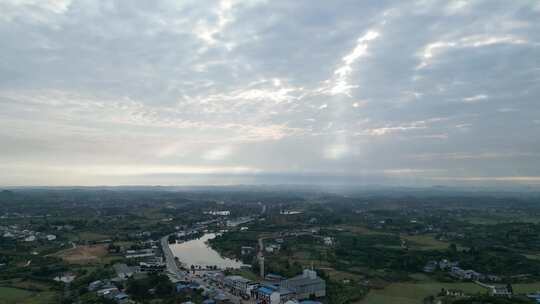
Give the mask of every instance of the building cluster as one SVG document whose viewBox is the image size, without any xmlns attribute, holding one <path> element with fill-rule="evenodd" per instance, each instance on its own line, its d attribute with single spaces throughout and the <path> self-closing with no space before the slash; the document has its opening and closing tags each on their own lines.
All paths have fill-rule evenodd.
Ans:
<svg viewBox="0 0 540 304">
<path fill-rule="evenodd" d="M 129 266 L 123 263 L 118 263 L 113 265 L 116 274 L 115 278 L 94 281 L 89 284 L 87 288 L 90 292 L 95 292 L 99 296 L 114 301 L 119 304 L 133 303 L 125 292 L 117 287 L 122 285 L 118 284 L 114 284 L 133 278 L 137 279 L 146 277 L 147 274 L 151 272 L 161 272 L 165 270 L 165 265 L 162 261 L 162 257 L 154 255 L 153 257 L 143 259 L 144 261 L 139 262 L 139 266 Z"/>
<path fill-rule="evenodd" d="M 99 280 L 89 283 L 87 288 L 89 292 L 96 292 L 97 295 L 106 299 L 114 301 L 119 304 L 134 303 L 129 298 L 129 297 L 126 293 L 115 286 L 111 280 Z"/>
<path fill-rule="evenodd" d="M 176 238 L 181 240 L 186 239 L 190 239 L 190 238 L 198 236 L 201 232 L 200 229 L 199 229 L 193 228 L 195 229 L 182 229 L 176 232 Z"/>
<path fill-rule="evenodd" d="M 535 303 L 540 304 L 540 292 L 535 292 L 537 293 L 532 293 L 527 295 L 527 297 L 535 302 Z"/>
<path fill-rule="evenodd" d="M 209 273 L 205 274 L 206 279 L 210 282 L 233 295 L 246 299 L 251 299 L 261 304 L 282 304 L 291 301 L 290 304 L 303 300 L 314 298 L 326 297 L 326 284 L 324 280 L 318 276 L 314 270 L 307 269 L 301 274 L 289 279 L 273 274 L 268 274 L 262 282 L 256 282 L 238 275 L 225 276 L 220 272 Z M 215 296 L 221 297 L 219 291 Z"/>
<path fill-rule="evenodd" d="M 229 211 L 231 210 L 214 210 L 210 211 L 204 211 L 203 214 L 217 216 L 229 216 L 231 212 Z"/>
<path fill-rule="evenodd" d="M 143 248 L 134 250 L 125 250 L 125 258 L 138 262 L 138 266 L 134 267 L 135 272 L 141 272 L 146 273 L 153 272 L 163 272 L 166 268 L 166 264 L 162 252 L 158 246 L 159 242 L 153 240 L 149 240 L 141 244 L 147 248 Z"/>
<path fill-rule="evenodd" d="M 57 239 L 57 237 L 55 234 L 39 232 L 27 229 L 20 228 L 18 225 L 12 225 L 8 226 L 0 226 L 0 235 L 5 238 L 8 238 L 25 241 L 26 242 L 32 242 L 40 240 L 49 241 L 53 241 Z"/>
<path fill-rule="evenodd" d="M 128 233 L 128 237 L 132 239 L 144 239 L 149 237 L 153 234 L 149 231 L 138 231 L 136 232 L 132 232 Z"/>
<path fill-rule="evenodd" d="M 234 219 L 227 220 L 226 225 L 228 227 L 235 227 L 246 224 L 253 221 L 256 218 L 249 216 L 245 216 L 247 217 L 241 217 Z"/>
<path fill-rule="evenodd" d="M 447 271 L 449 275 L 457 279 L 462 280 L 485 281 L 497 282 L 502 280 L 499 276 L 491 274 L 483 274 L 471 269 L 464 269 L 459 266 L 459 262 L 452 262 L 445 259 L 439 261 L 430 261 L 424 266 L 423 271 L 429 273 L 431 273 L 437 270 Z"/>
</svg>

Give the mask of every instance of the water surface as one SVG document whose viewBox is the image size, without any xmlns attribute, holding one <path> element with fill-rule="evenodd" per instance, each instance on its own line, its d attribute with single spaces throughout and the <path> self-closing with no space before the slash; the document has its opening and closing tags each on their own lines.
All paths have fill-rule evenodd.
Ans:
<svg viewBox="0 0 540 304">
<path fill-rule="evenodd" d="M 178 258 L 181 262 L 189 268 L 191 265 L 200 266 L 204 268 L 207 266 L 216 266 L 221 269 L 228 268 L 239 268 L 244 265 L 242 262 L 224 257 L 223 257 L 206 243 L 207 241 L 216 237 L 216 234 L 212 233 L 208 233 L 199 238 L 181 243 L 173 244 L 169 245 L 174 256 Z"/>
</svg>

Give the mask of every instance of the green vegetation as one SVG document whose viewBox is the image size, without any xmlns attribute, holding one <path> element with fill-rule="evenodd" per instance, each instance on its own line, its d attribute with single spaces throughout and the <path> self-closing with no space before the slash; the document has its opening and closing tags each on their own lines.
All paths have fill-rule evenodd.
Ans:
<svg viewBox="0 0 540 304">
<path fill-rule="evenodd" d="M 11 303 L 20 302 L 34 295 L 35 294 L 31 292 L 26 290 L 16 288 L 6 287 L 0 287 L 0 303 L 4 303 L 9 304 Z"/>
<path fill-rule="evenodd" d="M 435 239 L 435 235 L 431 234 L 427 234 L 423 235 L 412 235 L 414 236 L 404 235 L 400 237 L 407 241 L 407 245 L 412 249 L 425 250 L 447 250 L 450 244 L 447 242 L 440 241 Z"/>
<path fill-rule="evenodd" d="M 39 292 L 27 290 L 19 288 L 11 287 L 0 287 L 0 304 L 11 304 L 15 303 L 22 304 L 50 304 L 57 303 L 58 299 L 58 293 L 49 291 L 45 292 Z"/>
<path fill-rule="evenodd" d="M 480 294 L 488 292 L 487 290 L 473 283 L 393 283 L 383 289 L 375 289 L 370 291 L 367 296 L 359 303 L 366 304 L 385 304 L 392 303 L 415 304 L 421 303 L 423 299 L 431 295 L 434 295 L 440 292 L 442 288 L 449 289 L 459 289 L 470 294 Z"/>
<path fill-rule="evenodd" d="M 473 283 L 451 277 L 446 270 L 436 269 L 428 274 L 423 272 L 426 262 L 446 259 L 460 263 L 460 267 L 500 277 L 500 284 L 512 283 L 515 292 L 521 294 L 540 291 L 540 208 L 537 196 L 508 197 L 503 194 L 492 195 L 430 191 L 424 192 L 353 192 L 345 195 L 303 191 L 224 190 L 166 191 L 151 188 L 122 190 L 100 189 L 47 189 L 0 192 L 0 215 L 5 215 L 0 226 L 5 231 L 21 233 L 22 237 L 0 237 L 0 303 L 104 303 L 108 302 L 85 289 L 89 282 L 114 276 L 112 265 L 118 262 L 137 264 L 124 258 L 126 250 L 144 248 L 146 240 L 156 240 L 165 235 L 174 235 L 175 231 L 194 227 L 197 222 L 209 222 L 205 227 L 211 231 L 229 230 L 209 243 L 225 256 L 241 259 L 253 268 L 227 272 L 258 281 L 257 251 L 259 238 L 263 239 L 264 246 L 273 245 L 277 248 L 274 252 L 265 252 L 266 273 L 276 273 L 286 277 L 297 275 L 306 267 L 314 267 L 327 282 L 327 296 L 324 303 L 420 303 L 433 297 L 449 303 L 447 298 L 438 295 L 442 287 L 460 289 L 470 296 L 485 294 L 487 290 Z M 133 279 L 120 285 L 135 300 L 151 303 L 174 303 L 190 300 L 198 303 L 204 298 L 198 293 L 177 294 L 168 280 L 161 275 Z M 246 225 L 248 230 L 226 226 L 226 219 L 249 215 L 255 220 Z M 54 277 L 67 272 L 77 276 L 69 286 L 52 281 Z M 232 214 L 227 218 L 204 213 L 213 210 L 229 210 Z M 23 230 L 39 237 L 35 241 L 25 242 Z M 241 254 L 242 246 L 254 247 L 254 251 Z M 44 236 L 54 234 L 57 238 L 49 241 Z M 283 210 L 300 211 L 287 215 Z"/>
</svg>

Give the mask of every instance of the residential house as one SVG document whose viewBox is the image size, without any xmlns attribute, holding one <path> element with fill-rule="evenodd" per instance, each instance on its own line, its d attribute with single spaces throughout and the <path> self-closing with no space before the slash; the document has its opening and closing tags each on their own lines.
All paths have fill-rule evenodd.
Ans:
<svg viewBox="0 0 540 304">
<path fill-rule="evenodd" d="M 118 264 L 114 264 L 113 267 L 115 270 L 118 278 L 122 279 L 120 280 L 125 280 L 133 276 L 136 272 L 136 268 L 134 267 L 130 267 L 125 264 L 116 263 Z"/>
<path fill-rule="evenodd" d="M 505 297 L 511 297 L 512 295 L 512 289 L 506 286 L 492 286 L 491 290 L 490 291 L 490 295 L 494 296 Z"/>
<path fill-rule="evenodd" d="M 241 255 L 248 255 L 252 254 L 255 250 L 254 247 L 246 246 L 242 246 L 241 249 Z"/>
<path fill-rule="evenodd" d="M 461 297 L 465 296 L 465 294 L 462 290 L 458 289 L 447 289 L 445 290 L 444 291 L 444 295 L 452 297 Z"/>
<path fill-rule="evenodd" d="M 424 266 L 423 271 L 427 273 L 431 273 L 435 271 L 437 269 L 438 265 L 437 261 L 430 261 Z"/>
<path fill-rule="evenodd" d="M 99 280 L 89 283 L 88 288 L 89 291 L 93 291 L 97 290 L 102 287 L 105 283 L 103 281 Z"/>
<path fill-rule="evenodd" d="M 465 270 L 457 266 L 455 266 L 451 268 L 450 275 L 456 278 L 464 280 L 480 280 L 484 278 L 482 274 L 477 272 L 473 270 Z"/>
<path fill-rule="evenodd" d="M 149 249 L 133 250 L 127 250 L 126 253 L 126 258 L 143 258 L 152 257 L 156 255 L 155 250 L 151 248 L 147 248 Z"/>
<path fill-rule="evenodd" d="M 333 246 L 334 242 L 333 238 L 331 237 L 325 237 L 324 236 L 323 241 L 326 246 Z"/>
</svg>

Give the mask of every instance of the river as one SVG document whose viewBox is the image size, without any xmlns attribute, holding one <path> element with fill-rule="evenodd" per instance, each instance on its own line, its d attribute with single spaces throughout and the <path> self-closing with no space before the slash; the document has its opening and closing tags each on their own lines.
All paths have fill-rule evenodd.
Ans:
<svg viewBox="0 0 540 304">
<path fill-rule="evenodd" d="M 245 265 L 240 261 L 230 259 L 222 256 L 208 245 L 207 241 L 216 237 L 216 234 L 212 233 L 208 233 L 199 238 L 181 243 L 171 244 L 169 245 L 174 256 L 178 258 L 180 262 L 189 268 L 191 265 L 200 266 L 204 268 L 207 266 L 216 266 L 221 269 L 230 268 L 239 268 Z"/>
</svg>

